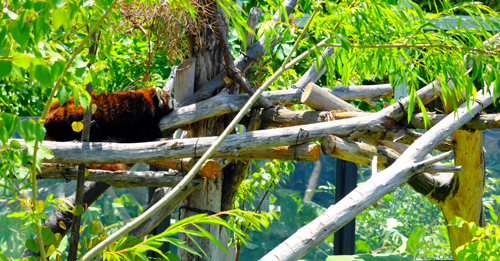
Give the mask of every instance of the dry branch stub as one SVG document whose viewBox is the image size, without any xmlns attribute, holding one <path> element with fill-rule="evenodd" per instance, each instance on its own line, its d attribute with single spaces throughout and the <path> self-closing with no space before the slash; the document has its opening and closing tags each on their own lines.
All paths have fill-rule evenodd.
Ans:
<svg viewBox="0 0 500 261">
<path fill-rule="evenodd" d="M 180 104 L 194 93 L 194 85 L 196 61 L 196 57 L 192 57 L 183 61 L 176 69 L 176 74 L 175 78 L 174 85 L 175 100 Z"/>
<path fill-rule="evenodd" d="M 361 111 L 354 106 L 346 102 L 320 87 L 313 83 L 309 83 L 302 94 L 301 101 L 304 104 L 316 110 L 336 110 L 357 111 Z"/>
</svg>

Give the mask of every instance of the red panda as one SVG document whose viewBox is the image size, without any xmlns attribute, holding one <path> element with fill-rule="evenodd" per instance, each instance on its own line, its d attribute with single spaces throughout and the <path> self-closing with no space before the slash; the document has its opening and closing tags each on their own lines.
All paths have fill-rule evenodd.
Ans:
<svg viewBox="0 0 500 261">
<path fill-rule="evenodd" d="M 99 95 L 92 93 L 92 103 L 98 106 L 92 116 L 92 123 L 90 131 L 90 142 L 116 142 L 127 143 L 153 141 L 163 137 L 158 125 L 160 120 L 174 109 L 175 105 L 175 100 L 164 90 L 153 88 L 147 88 L 142 90 L 132 91 L 124 91 L 112 93 L 103 93 Z M 83 108 L 80 104 L 77 109 L 72 96 L 61 106 L 58 101 L 51 104 L 44 124 L 46 129 L 46 135 L 45 140 L 64 141 L 68 141 L 81 140 L 81 132 L 74 132 L 71 125 L 74 121 L 83 121 Z M 116 170 L 124 170 L 124 164 L 103 164 L 99 169 Z M 97 168 L 94 164 L 91 168 Z"/>
<path fill-rule="evenodd" d="M 161 131 L 158 126 L 160 120 L 174 109 L 175 102 L 166 91 L 154 88 L 149 88 L 136 91 L 126 91 L 96 95 L 94 92 L 92 95 L 92 103 L 97 106 L 96 110 L 92 115 L 92 122 L 90 133 L 90 142 L 116 142 L 127 143 L 153 141 L 162 137 Z M 81 133 L 73 131 L 71 124 L 76 121 L 83 121 L 83 108 L 80 104 L 76 109 L 73 97 L 70 97 L 61 107 L 59 102 L 55 102 L 51 104 L 45 121 L 46 134 L 46 139 L 57 141 L 72 141 L 81 139 Z"/>
</svg>

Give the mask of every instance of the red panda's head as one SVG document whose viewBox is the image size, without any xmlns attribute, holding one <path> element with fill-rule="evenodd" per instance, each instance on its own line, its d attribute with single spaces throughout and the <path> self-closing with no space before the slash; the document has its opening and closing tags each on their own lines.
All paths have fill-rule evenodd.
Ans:
<svg viewBox="0 0 500 261">
<path fill-rule="evenodd" d="M 176 108 L 177 104 L 175 100 L 171 97 L 167 91 L 163 90 L 160 88 L 156 88 L 156 92 L 153 96 L 157 99 L 158 103 L 158 106 L 164 115 L 166 115 Z"/>
</svg>

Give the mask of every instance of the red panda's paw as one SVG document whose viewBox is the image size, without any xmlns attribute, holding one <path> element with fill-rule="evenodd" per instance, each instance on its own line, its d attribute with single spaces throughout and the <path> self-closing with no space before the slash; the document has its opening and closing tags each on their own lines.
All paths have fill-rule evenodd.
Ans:
<svg viewBox="0 0 500 261">
<path fill-rule="evenodd" d="M 89 169 L 95 169 L 113 171 L 128 171 L 129 169 L 129 167 L 125 164 L 89 164 Z"/>
</svg>

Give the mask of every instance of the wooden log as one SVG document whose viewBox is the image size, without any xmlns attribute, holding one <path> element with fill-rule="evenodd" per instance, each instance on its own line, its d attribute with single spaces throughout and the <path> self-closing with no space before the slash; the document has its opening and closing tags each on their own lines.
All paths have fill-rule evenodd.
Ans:
<svg viewBox="0 0 500 261">
<path fill-rule="evenodd" d="M 328 111 L 332 110 L 341 111 L 361 111 L 354 106 L 346 102 L 313 83 L 309 83 L 302 94 L 301 98 L 301 102 L 306 105 L 316 110 L 324 110 Z"/>
<path fill-rule="evenodd" d="M 470 121 L 466 123 L 463 127 L 463 129 L 478 130 L 483 130 L 487 129 L 500 128 L 500 114 L 484 114 L 482 115 L 477 115 Z M 428 113 L 429 117 L 429 123 L 425 127 L 422 113 L 412 115 L 410 123 L 411 127 L 421 129 L 428 129 L 435 125 L 440 121 L 448 115 L 432 113 Z"/>
<path fill-rule="evenodd" d="M 376 101 L 381 98 L 387 98 L 393 96 L 393 92 L 392 88 L 390 84 L 380 84 L 376 85 L 370 85 L 348 86 L 341 86 L 333 87 L 333 93 L 334 95 L 343 100 L 353 100 L 346 97 L 358 97 L 354 100 L 361 100 L 366 102 L 373 107 L 377 106 L 376 105 Z M 331 87 L 326 87 L 322 88 L 328 90 L 332 89 Z"/>
<path fill-rule="evenodd" d="M 181 127 L 185 125 L 205 119 L 214 117 L 240 110 L 250 97 L 248 94 L 233 95 L 225 94 L 221 94 L 204 101 L 194 104 L 184 106 L 177 108 L 161 120 L 159 125 L 161 130 L 166 130 Z M 302 93 L 302 89 L 291 89 L 293 90 L 270 91 L 264 92 L 262 96 L 266 98 L 275 105 L 288 105 L 300 103 Z M 350 90 L 365 89 L 367 88 L 363 86 L 352 86 L 344 87 L 340 86 L 333 89 L 323 88 L 328 92 L 344 100 L 355 100 L 364 98 L 358 94 L 365 92 L 345 92 L 346 88 Z M 383 97 L 392 96 L 392 89 L 386 87 L 386 85 L 373 85 L 373 92 L 369 98 L 377 99 Z M 258 108 L 258 105 L 253 106 Z"/>
<path fill-rule="evenodd" d="M 264 110 L 261 116 L 263 127 L 283 127 L 310 124 L 334 120 L 338 120 L 356 117 L 375 115 L 374 113 L 364 112 L 343 112 L 337 113 L 321 111 L 292 111 L 282 107 L 276 107 Z M 368 133 L 360 133 L 357 137 L 366 139 L 375 144 L 380 139 L 393 140 L 397 131 L 387 130 L 383 132 Z M 412 131 L 406 130 L 404 136 L 397 141 L 404 144 L 410 145 L 423 134 Z M 435 149 L 444 152 L 452 150 L 454 145 L 451 140 L 447 139 L 438 145 Z M 399 129 L 403 128 L 401 125 Z"/>
<path fill-rule="evenodd" d="M 261 124 L 262 127 L 284 127 L 302 125 L 344 119 L 355 117 L 367 116 L 373 113 L 368 112 L 337 112 L 337 113 L 330 111 L 309 111 L 297 110 L 293 111 L 286 108 L 278 106 L 264 110 L 261 116 L 262 123 Z"/>
<path fill-rule="evenodd" d="M 196 158 L 183 158 L 181 159 L 166 160 L 154 161 L 150 161 L 146 162 L 146 163 L 159 167 L 173 169 L 181 172 L 186 173 L 195 165 L 198 159 Z M 222 168 L 220 163 L 216 160 L 212 159 L 208 159 L 203 165 L 198 173 L 200 175 L 210 178 L 214 178 L 219 175 Z"/>
<path fill-rule="evenodd" d="M 376 166 L 380 169 L 385 169 L 392 165 L 409 146 L 408 145 L 389 141 L 379 141 L 380 144 L 384 144 L 389 146 L 374 146 L 370 144 L 359 142 L 349 142 L 335 136 L 330 136 L 322 139 L 321 145 L 323 153 L 328 156 L 330 156 L 353 162 L 357 164 L 373 167 L 374 161 L 372 160 L 377 159 Z M 442 171 L 458 172 L 462 171 L 454 166 L 447 166 L 440 164 L 435 164 L 430 167 L 425 169 L 426 172 L 435 172 Z M 429 155 L 426 159 L 430 159 L 433 157 Z"/>
<path fill-rule="evenodd" d="M 319 140 L 328 135 L 334 135 L 344 137 L 368 137 L 385 138 L 392 141 L 395 132 L 377 128 L 372 128 L 383 124 L 390 127 L 385 119 L 370 116 L 347 119 L 340 121 L 333 121 L 286 128 L 256 131 L 230 135 L 215 153 L 214 157 L 238 159 L 249 158 L 255 158 L 268 159 L 271 154 L 275 157 L 284 159 L 295 160 L 291 150 L 282 148 L 272 149 L 274 147 L 292 146 L 297 143 L 306 143 Z M 110 163 L 132 163 L 165 160 L 198 156 L 206 151 L 217 137 L 201 137 L 199 138 L 177 139 L 140 143 L 110 143 L 98 142 L 92 143 L 58 142 L 44 141 L 42 144 L 51 150 L 56 158 L 45 159 L 45 162 L 78 164 L 85 163 L 105 164 Z M 407 130 L 405 136 L 397 141 L 407 144 L 412 144 L 421 134 L 412 132 Z M 307 161 L 315 160 L 313 156 L 308 156 L 308 151 L 304 149 L 296 159 Z M 447 152 L 453 148 L 453 144 L 441 144 Z M 24 146 L 24 140 L 18 141 Z"/>
<path fill-rule="evenodd" d="M 361 165 L 370 166 L 375 155 L 377 158 L 377 167 L 381 169 L 385 169 L 394 163 L 399 157 L 399 153 L 389 148 L 382 146 L 374 146 L 369 144 L 358 142 L 348 142 L 336 136 L 327 136 L 322 139 L 321 144 L 321 148 L 324 154 L 326 155 L 353 162 Z"/>
<path fill-rule="evenodd" d="M 313 162 L 318 160 L 321 154 L 320 150 L 320 146 L 316 144 L 300 144 L 298 145 L 286 146 L 262 150 L 250 151 L 244 151 L 240 152 L 238 156 L 232 155 L 224 155 L 228 158 L 239 159 L 280 159 L 285 160 L 304 161 Z"/>
<path fill-rule="evenodd" d="M 155 171 L 117 171 L 95 170 L 89 170 L 89 175 L 84 178 L 88 181 L 104 182 L 117 188 L 136 187 L 173 187 L 177 185 L 184 176 L 177 172 Z M 65 179 L 65 177 L 71 180 L 76 180 L 77 170 L 75 169 L 66 169 L 62 171 L 55 171 L 37 175 L 37 179 Z M 202 178 L 194 178 L 192 183 L 189 186 L 190 188 L 199 189 L 203 187 L 204 181 Z"/>
</svg>

